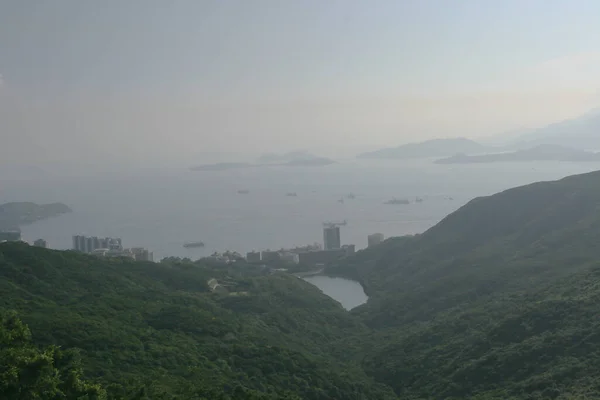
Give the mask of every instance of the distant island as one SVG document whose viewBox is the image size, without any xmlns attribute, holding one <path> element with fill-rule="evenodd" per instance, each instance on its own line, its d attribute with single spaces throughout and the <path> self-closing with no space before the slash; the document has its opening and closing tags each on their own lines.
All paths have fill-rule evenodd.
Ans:
<svg viewBox="0 0 600 400">
<path fill-rule="evenodd" d="M 457 154 L 451 157 L 445 158 L 435 161 L 436 164 L 465 164 L 482 163 L 505 162 L 521 162 L 544 161 L 580 162 L 595 161 L 600 161 L 600 153 L 597 153 L 574 149 L 557 145 L 541 145 L 528 149 L 510 152 L 480 155 L 475 155 Z"/>
<path fill-rule="evenodd" d="M 304 152 L 295 152 L 280 156 L 272 154 L 261 156 L 258 163 L 237 163 L 233 162 L 208 164 L 192 167 L 191 170 L 196 171 L 220 171 L 236 169 L 257 168 L 261 167 L 284 166 L 292 167 L 315 166 L 327 166 L 335 163 L 335 161 L 324 157 L 320 157 Z"/>
<path fill-rule="evenodd" d="M 301 160 L 306 160 L 313 159 L 318 157 L 306 151 L 292 151 L 284 154 L 268 153 L 261 156 L 257 159 L 257 163 L 262 164 L 278 164 L 296 161 Z"/>
<path fill-rule="evenodd" d="M 392 148 L 386 148 L 357 155 L 357 158 L 364 159 L 410 159 L 449 156 L 458 153 L 480 153 L 489 151 L 488 147 L 466 138 L 452 138 L 448 139 L 435 139 L 417 143 L 411 143 Z"/>
<path fill-rule="evenodd" d="M 20 226 L 29 224 L 64 214 L 73 212 L 67 205 L 60 203 L 43 204 L 41 205 L 30 202 L 10 202 L 0 205 L 0 229 L 5 230 L 18 230 Z"/>
<path fill-rule="evenodd" d="M 274 165 L 293 166 L 323 166 L 330 165 L 336 162 L 328 158 L 322 157 L 315 157 L 308 159 L 301 159 L 291 160 L 285 163 L 281 164 L 276 164 Z"/>
<path fill-rule="evenodd" d="M 215 163 L 213 164 L 207 164 L 196 166 L 191 168 L 191 170 L 196 171 L 219 171 L 244 168 L 252 167 L 255 165 L 248 163 Z"/>
</svg>

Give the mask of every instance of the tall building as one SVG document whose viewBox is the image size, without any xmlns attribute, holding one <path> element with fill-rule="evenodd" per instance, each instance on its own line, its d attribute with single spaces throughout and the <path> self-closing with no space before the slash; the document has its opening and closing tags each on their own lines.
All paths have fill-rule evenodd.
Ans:
<svg viewBox="0 0 600 400">
<path fill-rule="evenodd" d="M 43 239 L 38 239 L 34 241 L 34 246 L 38 247 L 47 248 L 47 242 Z"/>
<path fill-rule="evenodd" d="M 74 235 L 73 238 L 73 249 L 85 253 L 91 253 L 97 250 L 102 249 L 107 249 L 115 251 L 119 251 L 123 250 L 121 238 L 110 238 L 88 237 L 81 235 Z"/>
<path fill-rule="evenodd" d="M 380 233 L 376 233 L 368 236 L 368 247 L 371 247 L 379 244 L 383 242 L 384 240 L 384 235 Z"/>
<path fill-rule="evenodd" d="M 79 235 L 74 235 L 72 239 L 73 241 L 73 250 L 79 251 L 82 252 L 87 252 L 86 249 L 86 240 L 85 236 Z"/>
<path fill-rule="evenodd" d="M 340 230 L 339 226 L 333 225 L 329 225 L 324 227 L 323 231 L 324 239 L 324 250 L 328 250 L 339 249 L 341 246 L 341 241 Z"/>
</svg>

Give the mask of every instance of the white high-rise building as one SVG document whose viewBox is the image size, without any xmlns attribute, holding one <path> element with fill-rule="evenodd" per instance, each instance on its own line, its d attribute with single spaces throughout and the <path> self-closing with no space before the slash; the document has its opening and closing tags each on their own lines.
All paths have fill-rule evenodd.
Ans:
<svg viewBox="0 0 600 400">
<path fill-rule="evenodd" d="M 102 249 L 106 249 L 118 251 L 123 249 L 122 246 L 122 242 L 120 238 L 110 238 L 88 237 L 81 235 L 74 235 L 73 238 L 73 249 L 85 253 L 91 253 L 97 250 Z"/>
</svg>

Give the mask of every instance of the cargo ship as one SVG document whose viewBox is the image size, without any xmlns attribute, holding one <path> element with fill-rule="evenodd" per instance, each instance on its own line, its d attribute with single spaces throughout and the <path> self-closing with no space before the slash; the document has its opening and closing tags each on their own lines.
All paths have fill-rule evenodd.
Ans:
<svg viewBox="0 0 600 400">
<path fill-rule="evenodd" d="M 383 204 L 396 205 L 405 205 L 410 204 L 410 201 L 406 199 L 400 199 L 394 198 L 392 199 L 387 201 Z"/>
<path fill-rule="evenodd" d="M 204 247 L 204 243 L 200 241 L 196 242 L 189 242 L 184 244 L 183 247 L 186 248 L 199 248 Z"/>
</svg>

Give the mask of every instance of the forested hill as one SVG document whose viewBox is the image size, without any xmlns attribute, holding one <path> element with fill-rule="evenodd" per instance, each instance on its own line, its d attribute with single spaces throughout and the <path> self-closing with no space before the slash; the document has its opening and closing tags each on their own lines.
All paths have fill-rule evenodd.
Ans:
<svg viewBox="0 0 600 400">
<path fill-rule="evenodd" d="M 59 252 L 12 243 L 2 243 L 0 247 L 0 314 L 12 309 L 31 329 L 34 346 L 60 345 L 64 350 L 79 349 L 82 360 L 82 376 L 91 384 L 100 384 L 111 398 L 134 399 L 142 391 L 148 399 L 395 399 L 392 390 L 368 377 L 350 355 L 352 351 L 343 342 L 350 335 L 365 335 L 369 330 L 357 319 L 351 316 L 338 304 L 304 281 L 289 275 L 263 275 L 259 269 L 209 266 L 174 260 L 167 264 L 101 259 L 72 252 Z M 228 293 L 212 294 L 206 283 L 211 277 L 228 284 Z M 32 365 L 25 367 L 21 361 L 22 377 L 13 384 L 30 385 Z M 30 344 L 24 345 L 19 339 L 15 346 L 19 352 L 30 351 Z M 10 390 L 0 385 L 0 398 L 10 398 Z M 0 339 L 15 327 L 12 323 L 0 333 Z M 41 381 L 35 390 L 47 387 Z M 0 351 L 0 362 L 8 357 Z"/>
<path fill-rule="evenodd" d="M 328 271 L 362 280 L 371 296 L 370 301 L 352 312 L 374 330 L 363 366 L 367 372 L 380 381 L 390 384 L 401 398 L 427 398 L 433 392 L 436 398 L 562 398 L 582 398 L 591 394 L 600 397 L 600 342 L 598 337 L 600 305 L 600 172 L 595 172 L 551 182 L 544 182 L 513 189 L 492 196 L 475 199 L 420 236 L 391 239 L 377 247 L 366 250 Z"/>
<path fill-rule="evenodd" d="M 558 181 L 538 183 L 508 190 L 488 197 L 476 198 L 421 235 L 390 239 L 379 247 L 360 252 L 343 264 L 329 271 L 355 277 L 364 283 L 371 295 L 376 298 L 400 291 L 411 298 L 402 300 L 405 307 L 413 308 L 413 301 L 429 310 L 413 310 L 421 317 L 429 317 L 428 311 L 436 311 L 431 302 L 439 303 L 440 308 L 452 307 L 454 295 L 457 301 L 501 289 L 508 285 L 521 285 L 524 279 L 561 276 L 585 267 L 590 262 L 600 261 L 600 198 L 600 171 L 587 174 L 568 177 Z M 411 316 L 399 312 L 404 319 Z M 421 289 L 414 291 L 415 285 Z"/>
<path fill-rule="evenodd" d="M 0 322 L 0 383 L 0 398 L 29 398 L 18 393 L 64 393 L 44 397 L 51 399 L 284 399 L 345 400 L 398 399 L 563 400 L 600 398 L 600 172 L 521 187 L 472 201 L 420 236 L 394 238 L 359 253 L 326 271 L 360 280 L 370 296 L 369 302 L 349 313 L 308 283 L 287 274 L 268 274 L 251 265 L 215 266 L 174 259 L 163 264 L 101 259 L 79 254 L 30 247 L 21 243 L 0 243 L 0 314 L 13 310 L 31 329 L 33 339 L 13 315 Z M 226 286 L 226 290 L 212 293 L 206 283 L 213 277 Z"/>
</svg>

